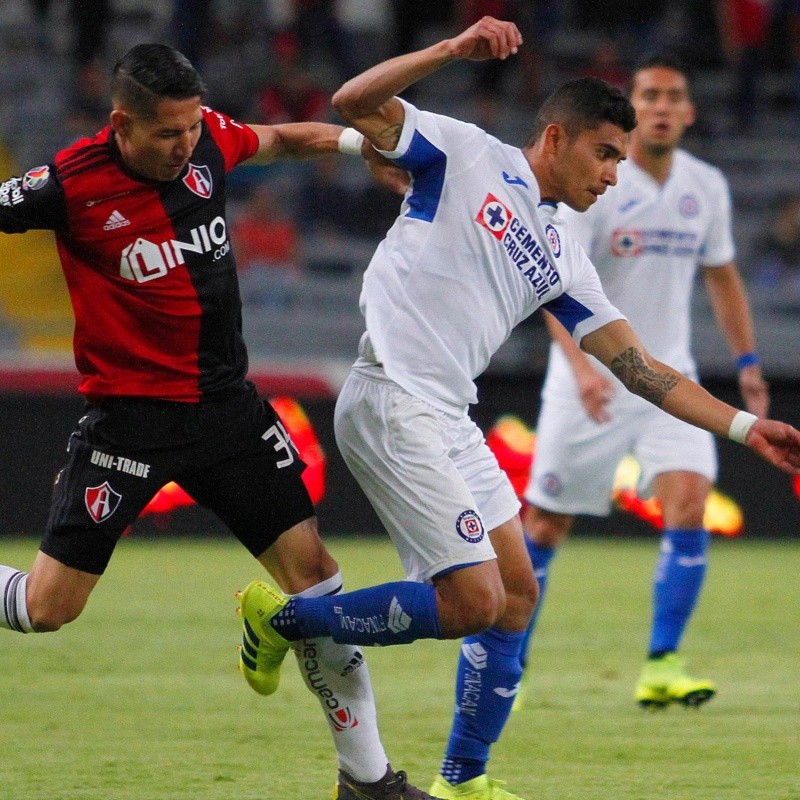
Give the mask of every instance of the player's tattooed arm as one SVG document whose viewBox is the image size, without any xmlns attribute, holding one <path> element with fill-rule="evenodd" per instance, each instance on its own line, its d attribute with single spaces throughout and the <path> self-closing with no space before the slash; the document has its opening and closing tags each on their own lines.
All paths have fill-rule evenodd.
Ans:
<svg viewBox="0 0 800 800">
<path fill-rule="evenodd" d="M 403 127 L 402 123 L 390 125 L 380 132 L 375 143 L 379 149 L 389 152 L 395 150 L 399 142 Z"/>
<path fill-rule="evenodd" d="M 678 377 L 674 374 L 667 372 L 660 372 L 648 366 L 641 352 L 636 347 L 629 347 L 613 359 L 610 364 L 610 368 L 617 378 L 632 392 L 661 408 L 668 392 L 678 384 Z"/>
</svg>

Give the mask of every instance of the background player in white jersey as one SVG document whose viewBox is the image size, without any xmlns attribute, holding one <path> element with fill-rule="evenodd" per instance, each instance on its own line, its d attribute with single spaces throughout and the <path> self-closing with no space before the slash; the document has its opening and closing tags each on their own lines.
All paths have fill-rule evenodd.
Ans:
<svg viewBox="0 0 800 800">
<path fill-rule="evenodd" d="M 697 706 L 714 696 L 714 684 L 689 676 L 676 650 L 704 583 L 709 535 L 703 526 L 705 501 L 718 472 L 712 437 L 626 392 L 607 369 L 575 346 L 563 328 L 551 317 L 547 320 L 553 339 L 537 431 L 537 449 L 522 516 L 541 593 L 546 586 L 549 561 L 570 530 L 576 514 L 608 515 L 615 469 L 623 455 L 633 453 L 642 465 L 642 492 L 651 491 L 661 502 L 664 521 L 661 554 L 654 580 L 654 609 L 648 656 L 634 693 L 641 706 L 660 708 L 674 702 Z M 700 266 L 715 316 L 737 362 L 741 393 L 749 411 L 763 418 L 768 409 L 768 394 L 757 356 L 748 300 L 735 264 L 731 227 L 731 203 L 727 183 L 720 171 L 677 148 L 684 132 L 694 118 L 687 77 L 679 62 L 666 53 L 642 61 L 632 76 L 631 101 L 637 113 L 637 126 L 631 135 L 628 161 L 620 166 L 618 184 L 583 215 L 563 208 L 563 219 L 569 231 L 583 244 L 599 273 L 606 294 L 628 318 L 650 353 L 696 380 L 696 366 L 690 351 L 691 296 L 696 272 Z M 527 642 L 523 650 L 523 669 L 527 655 Z M 538 609 L 528 629 L 535 625 Z"/>
<path fill-rule="evenodd" d="M 486 17 L 454 38 L 377 65 L 344 85 L 333 98 L 338 111 L 382 152 L 412 174 L 401 213 L 365 272 L 361 301 L 367 327 L 356 362 L 336 403 L 336 439 L 350 468 L 378 512 L 398 550 L 409 578 L 327 598 L 287 598 L 258 581 L 242 593 L 242 613 L 259 636 L 257 664 L 265 679 L 276 683 L 281 661 L 292 640 L 328 634 L 336 641 L 374 645 L 402 644 L 421 638 L 466 638 L 460 650 L 454 723 L 443 764 L 430 793 L 438 798 L 516 799 L 486 774 L 490 748 L 506 723 L 521 674 L 519 648 L 537 598 L 536 580 L 525 547 L 516 495 L 466 409 L 476 398 L 474 380 L 517 323 L 539 307 L 550 308 L 586 350 L 608 365 L 624 384 L 666 410 L 720 435 L 731 435 L 790 472 L 800 468 L 800 433 L 787 425 L 739 412 L 647 353 L 629 324 L 604 296 L 595 271 L 582 249 L 543 218 L 539 203 L 562 201 L 583 212 L 616 180 L 617 164 L 625 155 L 635 112 L 619 91 L 591 77 L 566 83 L 541 107 L 531 138 L 522 150 L 506 145 L 474 126 L 418 109 L 395 96 L 413 83 L 456 59 L 504 58 L 517 51 L 522 39 L 514 25 Z"/>
</svg>

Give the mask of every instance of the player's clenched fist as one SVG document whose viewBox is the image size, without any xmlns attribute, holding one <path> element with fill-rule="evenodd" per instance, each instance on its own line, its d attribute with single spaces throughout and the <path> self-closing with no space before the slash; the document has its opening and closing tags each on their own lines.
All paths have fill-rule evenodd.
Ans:
<svg viewBox="0 0 800 800">
<path fill-rule="evenodd" d="M 505 59 L 510 55 L 517 53 L 519 47 L 522 43 L 522 35 L 514 23 L 485 16 L 463 32 L 449 41 L 451 57 L 455 59 L 465 59 L 478 61 L 493 58 Z"/>
</svg>

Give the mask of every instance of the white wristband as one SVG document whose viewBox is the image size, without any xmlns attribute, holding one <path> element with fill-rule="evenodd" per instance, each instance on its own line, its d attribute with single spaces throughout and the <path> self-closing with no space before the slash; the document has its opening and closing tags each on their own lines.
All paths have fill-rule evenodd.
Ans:
<svg viewBox="0 0 800 800">
<path fill-rule="evenodd" d="M 741 410 L 737 412 L 732 421 L 729 429 L 728 436 L 731 440 L 744 444 L 747 436 L 752 426 L 758 419 L 756 415 Z"/>
<path fill-rule="evenodd" d="M 338 140 L 338 149 L 340 153 L 351 155 L 361 155 L 361 150 L 364 139 L 364 135 L 353 128 L 345 128 L 341 133 Z"/>
</svg>

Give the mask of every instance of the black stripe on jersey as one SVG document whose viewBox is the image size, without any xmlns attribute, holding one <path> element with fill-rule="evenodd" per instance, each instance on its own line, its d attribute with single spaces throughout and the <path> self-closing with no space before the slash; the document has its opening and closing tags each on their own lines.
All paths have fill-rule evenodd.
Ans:
<svg viewBox="0 0 800 800">
<path fill-rule="evenodd" d="M 62 163 L 62 167 L 67 168 L 76 165 L 80 162 L 100 152 L 107 152 L 107 144 L 91 143 L 66 157 Z"/>
<path fill-rule="evenodd" d="M 187 253 L 186 268 L 202 311 L 201 315 L 197 356 L 199 371 L 198 388 L 203 395 L 242 384 L 247 370 L 247 355 L 242 333 L 242 313 L 234 258 L 228 246 L 227 252 L 214 260 L 214 249 L 203 254 Z M 157 187 L 164 211 L 175 225 L 175 238 L 181 241 L 192 241 L 191 229 L 203 224 L 208 225 L 218 216 L 225 218 L 225 191 L 226 177 L 224 157 L 204 121 L 201 136 L 190 160 L 193 165 L 208 167 L 212 176 L 213 188 L 212 198 L 204 199 L 194 194 L 180 178 Z"/>
<path fill-rule="evenodd" d="M 78 164 L 65 168 L 60 165 L 58 171 L 61 179 L 63 180 L 75 177 L 86 172 L 90 171 L 103 164 L 109 162 L 109 156 L 107 152 L 104 153 L 98 153 Z"/>
</svg>

